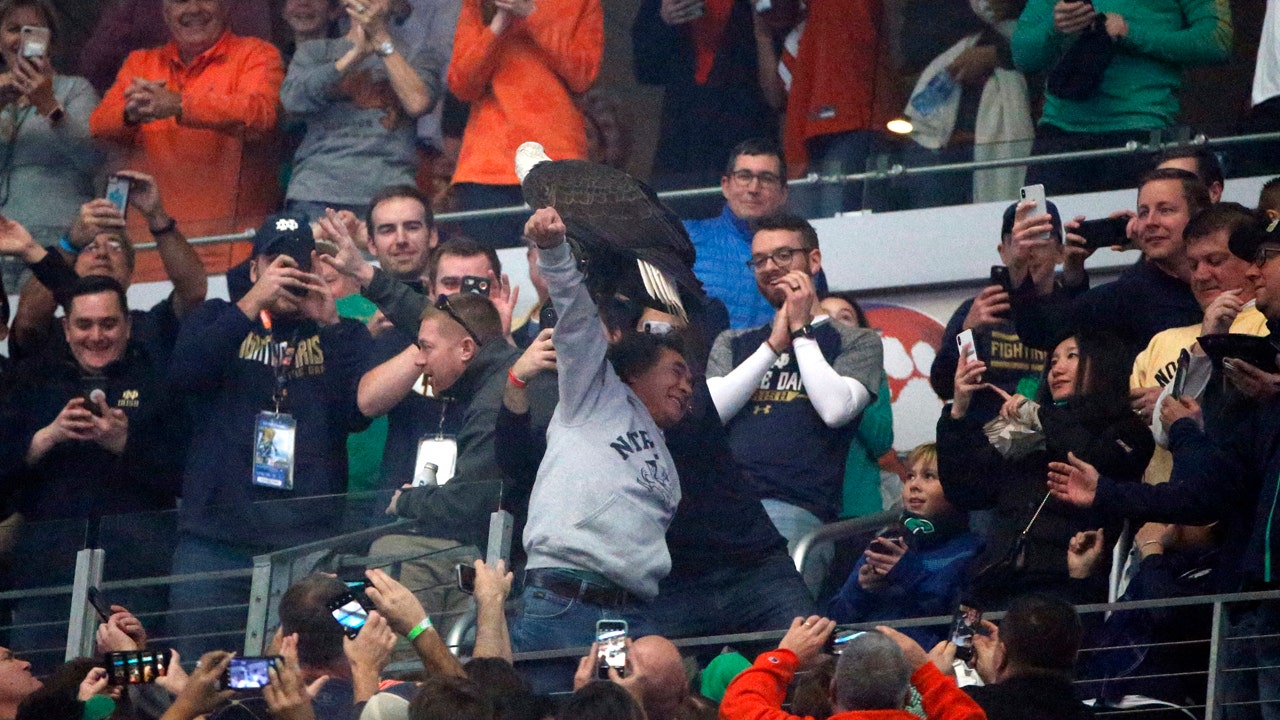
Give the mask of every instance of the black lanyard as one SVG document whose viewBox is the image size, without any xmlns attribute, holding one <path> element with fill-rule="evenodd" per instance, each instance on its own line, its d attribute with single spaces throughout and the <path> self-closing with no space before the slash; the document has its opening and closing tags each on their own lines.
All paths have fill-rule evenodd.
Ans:
<svg viewBox="0 0 1280 720">
<path fill-rule="evenodd" d="M 267 332 L 268 361 L 273 371 L 274 379 L 272 398 L 275 411 L 279 415 L 281 405 L 287 396 L 288 373 L 292 369 L 295 358 L 299 331 L 295 328 L 292 339 L 284 343 L 283 347 L 278 347 L 275 341 L 271 317 L 267 311 L 263 310 L 260 314 L 260 320 Z"/>
</svg>

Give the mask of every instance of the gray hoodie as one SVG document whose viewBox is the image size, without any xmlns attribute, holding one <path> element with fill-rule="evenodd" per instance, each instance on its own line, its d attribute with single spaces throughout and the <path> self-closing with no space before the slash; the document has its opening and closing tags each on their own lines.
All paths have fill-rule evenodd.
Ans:
<svg viewBox="0 0 1280 720">
<path fill-rule="evenodd" d="M 524 540 L 529 568 L 567 568 L 597 572 L 646 601 L 658 595 L 658 583 L 671 569 L 664 535 L 681 497 L 676 469 L 661 432 L 638 397 L 620 380 L 606 358 L 607 341 L 599 318 L 567 243 L 540 253 L 539 265 L 559 317 L 555 332 L 560 399 L 547 431 L 547 447 L 532 492 Z"/>
</svg>

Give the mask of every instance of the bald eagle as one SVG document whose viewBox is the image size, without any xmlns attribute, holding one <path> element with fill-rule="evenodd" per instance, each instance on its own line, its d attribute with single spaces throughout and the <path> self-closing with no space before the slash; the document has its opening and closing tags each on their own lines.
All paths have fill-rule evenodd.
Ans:
<svg viewBox="0 0 1280 720">
<path fill-rule="evenodd" d="M 696 305 L 704 296 L 701 283 L 692 272 L 696 251 L 682 223 L 658 198 L 646 184 L 621 171 L 596 163 L 580 160 L 551 161 L 539 143 L 525 142 L 517 149 L 515 162 L 525 201 L 532 208 L 554 207 L 565 223 L 568 239 L 584 267 L 585 283 L 596 297 L 611 297 L 618 293 L 642 304 L 688 320 L 684 302 L 691 301 Z"/>
</svg>

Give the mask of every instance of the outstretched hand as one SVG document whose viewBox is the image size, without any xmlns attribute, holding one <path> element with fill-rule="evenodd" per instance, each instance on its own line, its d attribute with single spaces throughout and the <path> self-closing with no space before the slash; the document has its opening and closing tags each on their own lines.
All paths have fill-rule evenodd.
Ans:
<svg viewBox="0 0 1280 720">
<path fill-rule="evenodd" d="M 1055 498 L 1075 506 L 1085 508 L 1092 506 L 1096 496 L 1099 474 L 1094 466 L 1076 457 L 1073 453 L 1068 453 L 1068 463 L 1054 462 L 1049 463 L 1048 488 Z"/>
<path fill-rule="evenodd" d="M 797 656 L 802 666 L 806 665 L 821 653 L 828 638 L 834 630 L 836 625 L 834 620 L 814 615 L 807 618 L 795 617 L 788 631 L 779 644 L 779 649 L 789 650 Z"/>
</svg>

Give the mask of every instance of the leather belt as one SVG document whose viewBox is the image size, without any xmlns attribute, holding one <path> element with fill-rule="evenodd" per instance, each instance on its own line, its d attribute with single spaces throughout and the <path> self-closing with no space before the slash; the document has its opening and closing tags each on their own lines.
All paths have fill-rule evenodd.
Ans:
<svg viewBox="0 0 1280 720">
<path fill-rule="evenodd" d="M 637 599 L 624 589 L 614 586 L 605 586 L 568 575 L 559 570 L 543 568 L 526 570 L 524 585 L 544 589 L 557 595 L 604 607 L 620 607 L 635 603 Z"/>
</svg>

